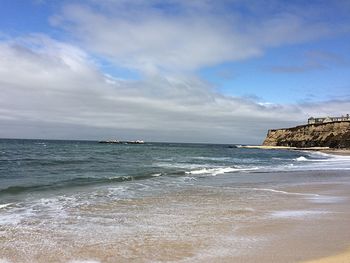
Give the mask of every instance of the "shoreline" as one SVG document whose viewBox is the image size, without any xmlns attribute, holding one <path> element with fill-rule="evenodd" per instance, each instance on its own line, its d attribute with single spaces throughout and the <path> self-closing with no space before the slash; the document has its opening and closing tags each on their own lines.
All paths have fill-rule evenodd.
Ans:
<svg viewBox="0 0 350 263">
<path fill-rule="evenodd" d="M 270 146 L 258 145 L 256 146 L 242 146 L 242 148 L 255 149 L 277 150 L 281 150 L 304 151 L 312 151 L 324 153 L 332 155 L 346 156 L 350 156 L 350 150 L 349 148 L 345 149 L 337 149 L 326 147 L 312 147 L 302 148 L 283 146 Z M 304 261 L 299 262 L 302 263 L 349 263 L 350 261 L 350 248 L 346 249 L 348 250 L 344 250 L 337 252 L 339 253 L 328 255 L 323 257 L 311 259 Z"/>
<path fill-rule="evenodd" d="M 98 262 L 128 262 L 133 259 L 138 262 L 228 262 L 264 263 L 273 262 L 329 263 L 350 261 L 340 261 L 338 257 L 333 261 L 310 261 L 318 258 L 329 259 L 327 255 L 334 255 L 341 252 L 350 244 L 350 235 L 347 229 L 350 221 L 348 185 L 339 182 L 349 182 L 350 172 L 328 171 L 307 173 L 300 171 L 295 173 L 267 174 L 259 174 L 259 180 L 270 181 L 271 176 L 278 176 L 282 178 L 295 178 L 296 183 L 308 178 L 313 180 L 307 184 L 292 183 L 284 184 L 284 180 L 277 184 L 261 186 L 254 178 L 246 177 L 240 179 L 222 175 L 215 177 L 216 184 L 200 184 L 170 192 L 166 195 L 159 194 L 133 199 L 124 199 L 86 205 L 76 204 L 73 198 L 61 199 L 65 207 L 71 207 L 69 213 L 73 212 L 73 218 L 64 219 L 60 218 L 41 218 L 47 227 L 53 222 L 52 228 L 46 229 L 34 218 L 29 218 L 24 221 L 22 227 L 18 227 L 2 236 L 4 242 L 0 247 L 0 253 L 7 262 L 19 262 L 28 257 L 36 262 L 65 262 L 87 260 Z M 100 225 L 96 220 L 85 221 L 97 213 L 113 217 L 97 217 L 103 220 Z M 39 202 L 45 205 L 41 211 L 52 210 L 52 203 Z M 84 239 L 85 233 L 94 225 L 90 235 L 91 241 Z M 42 240 L 53 242 L 54 246 L 43 246 Z M 153 247 L 159 248 L 155 254 Z M 24 243 L 31 245 L 22 247 Z M 75 218 L 79 214 L 81 218 Z"/>
<path fill-rule="evenodd" d="M 227 262 L 263 263 L 278 262 L 305 262 L 341 253 L 350 247 L 350 213 L 349 209 L 350 161 L 349 157 L 317 156 L 317 152 L 292 152 L 285 150 L 266 151 L 258 150 L 235 149 L 219 146 L 176 146 L 161 145 L 157 147 L 147 145 L 131 151 L 118 147 L 105 151 L 95 143 L 87 147 L 69 143 L 49 147 L 31 143 L 21 144 L 11 158 L 17 160 L 19 153 L 23 161 L 17 168 L 27 169 L 29 177 L 23 182 L 18 180 L 9 163 L 8 174 L 14 176 L 13 186 L 23 185 L 31 180 L 33 188 L 13 188 L 3 192 L 0 208 L 0 262 L 58 262 L 89 261 L 110 263 L 119 262 Z M 43 177 L 52 173 L 57 174 L 56 178 Z M 262 169 L 248 169 L 262 164 Z M 263 169 L 276 165 L 276 170 Z M 48 181 L 43 187 L 42 178 Z M 27 160 L 33 160 L 32 167 Z M 317 162 L 304 162 L 310 159 Z M 296 169 L 289 165 L 295 163 Z M 40 182 L 34 179 L 40 176 Z M 264 165 L 266 159 L 269 165 Z"/>
<path fill-rule="evenodd" d="M 324 149 L 326 150 L 321 150 L 319 151 L 327 154 L 337 155 L 346 156 L 350 156 L 350 149 Z"/>
<path fill-rule="evenodd" d="M 324 153 L 328 154 L 346 156 L 350 156 L 350 149 L 348 148 L 344 149 L 340 149 L 325 147 L 309 147 L 301 148 L 285 146 L 273 146 L 257 145 L 253 145 L 251 146 L 242 146 L 239 148 L 253 149 L 257 149 L 276 150 L 284 150 L 303 151 L 315 151 Z"/>
</svg>

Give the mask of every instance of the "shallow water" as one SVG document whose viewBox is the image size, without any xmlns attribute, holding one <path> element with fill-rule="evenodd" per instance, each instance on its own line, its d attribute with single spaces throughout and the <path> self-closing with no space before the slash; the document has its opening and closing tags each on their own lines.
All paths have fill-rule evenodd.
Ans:
<svg viewBox="0 0 350 263">
<path fill-rule="evenodd" d="M 151 262 L 164 261 L 187 262 L 256 262 L 257 257 L 262 262 L 271 262 L 271 258 L 291 262 L 339 249 L 348 237 L 348 231 L 343 230 L 348 224 L 349 213 L 350 158 L 303 152 L 233 148 L 222 145 L 178 144 L 111 145 L 88 142 L 20 140 L 0 140 L 0 257 L 11 262 L 68 262 L 74 260 L 105 262 Z M 281 242 L 296 247 L 315 241 L 318 246 L 308 245 L 309 249 L 299 250 L 298 255 L 289 253 L 288 246 L 281 246 Z M 320 241 L 321 235 L 334 236 L 332 246 Z M 332 229 L 335 221 L 338 229 Z M 272 248 L 279 248 L 279 253 Z"/>
</svg>

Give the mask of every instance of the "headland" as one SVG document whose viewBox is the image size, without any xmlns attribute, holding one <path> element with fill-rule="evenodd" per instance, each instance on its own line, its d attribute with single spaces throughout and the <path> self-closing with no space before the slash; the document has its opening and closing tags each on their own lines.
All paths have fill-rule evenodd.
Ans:
<svg viewBox="0 0 350 263">
<path fill-rule="evenodd" d="M 263 142 L 263 146 L 283 146 L 301 148 L 321 147 L 338 148 L 344 149 L 345 148 L 350 148 L 350 121 L 338 121 L 334 122 L 324 123 L 307 124 L 289 128 L 277 129 L 273 129 L 269 130 L 267 136 Z"/>
<path fill-rule="evenodd" d="M 288 128 L 269 129 L 266 138 L 261 146 L 243 146 L 246 148 L 277 149 L 303 150 L 312 151 L 320 151 L 331 154 L 344 155 L 350 155 L 350 118 L 348 114 L 345 116 L 339 117 L 309 118 L 307 124 L 297 126 Z"/>
</svg>

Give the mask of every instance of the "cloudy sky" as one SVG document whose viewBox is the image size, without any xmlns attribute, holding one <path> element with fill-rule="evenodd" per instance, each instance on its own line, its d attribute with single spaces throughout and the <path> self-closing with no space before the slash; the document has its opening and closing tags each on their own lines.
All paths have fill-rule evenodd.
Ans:
<svg viewBox="0 0 350 263">
<path fill-rule="evenodd" d="M 214 1 L 204 0 L 86 0 L 82 1 L 0 0 L 0 137 L 9 138 L 87 139 L 141 139 L 152 141 L 229 143 L 261 143 L 268 129 L 303 124 L 309 116 L 338 115 L 350 113 L 350 12 L 350 2 L 338 0 L 327 1 L 229 0 Z"/>
</svg>

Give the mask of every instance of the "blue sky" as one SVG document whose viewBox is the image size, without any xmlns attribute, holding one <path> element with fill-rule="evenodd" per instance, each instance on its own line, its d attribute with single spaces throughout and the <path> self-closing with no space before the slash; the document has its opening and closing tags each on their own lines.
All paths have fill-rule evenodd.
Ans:
<svg viewBox="0 0 350 263">
<path fill-rule="evenodd" d="M 216 84 L 221 92 L 232 95 L 249 96 L 256 96 L 263 100 L 278 103 L 287 103 L 307 101 L 311 100 L 318 101 L 322 100 L 333 99 L 338 96 L 348 96 L 350 89 L 350 66 L 349 61 L 350 47 L 345 39 L 342 37 L 338 39 L 318 41 L 317 43 L 284 47 L 268 50 L 263 57 L 255 58 L 244 61 L 220 65 L 215 67 L 202 70 L 201 75 Z M 314 62 L 307 62 L 311 60 L 314 54 Z M 284 93 L 288 90 L 288 96 Z M 222 73 L 232 73 L 226 75 Z"/>
<path fill-rule="evenodd" d="M 17 0 L 13 1 L 9 0 L 1 1 L 1 7 L 0 11 L 1 21 L 0 19 L 1 27 L 1 32 L 12 35 L 21 35 L 26 33 L 39 32 L 43 32 L 51 34 L 55 29 L 50 26 L 48 22 L 49 17 L 54 14 L 55 8 L 59 8 L 59 6 L 55 6 L 55 1 L 51 1 L 47 3 L 43 2 L 35 1 L 23 1 Z"/>
<path fill-rule="evenodd" d="M 315 100 L 325 100 L 337 95 L 344 96 L 348 95 L 350 87 L 350 55 L 349 34 L 346 32 L 306 42 L 267 49 L 262 55 L 244 60 L 220 63 L 197 69 L 198 75 L 215 85 L 218 91 L 226 95 L 256 97 L 260 100 L 275 103 L 288 103 Z M 69 36 L 60 28 L 50 25 L 50 18 L 57 14 L 68 1 L 16 1 L 4 0 L 0 12 L 1 33 L 11 37 L 34 33 L 42 33 L 57 39 L 65 39 L 69 41 Z M 97 54 L 91 54 L 99 62 L 101 70 L 118 78 L 139 79 L 140 77 L 137 71 L 114 64 Z M 312 52 L 325 53 L 329 56 L 334 56 L 334 60 L 330 59 L 320 58 L 316 61 L 320 66 L 314 68 L 310 65 L 306 65 L 308 61 L 307 54 Z M 175 4 L 158 3 L 156 7 L 171 15 L 179 11 Z M 342 23 L 344 18 L 338 17 L 335 6 L 324 20 L 329 23 Z M 244 17 L 253 15 L 242 5 L 236 8 L 227 1 L 227 7 L 239 12 Z M 291 68 L 279 71 L 273 69 L 279 67 Z M 288 90 L 288 96 L 284 96 L 284 90 Z M 300 5 L 305 4 L 301 0 Z M 79 3 L 86 3 L 84 0 Z M 318 3 L 322 1 L 312 1 Z M 322 3 L 317 5 L 322 7 Z M 333 20 L 328 21 L 329 17 Z"/>
<path fill-rule="evenodd" d="M 350 5 L 348 1 L 241 1 L 237 0 L 207 1 L 160 0 L 50 1 L 41 0 L 25 1 L 2 0 L 0 11 L 0 55 L 6 58 L 0 66 L 0 88 L 11 105 L 0 108 L 4 119 L 15 127 L 23 120 L 41 123 L 43 127 L 67 127 L 64 137 L 80 138 L 78 133 L 71 133 L 73 125 L 85 127 L 89 131 L 84 138 L 97 138 L 110 135 L 101 131 L 114 131 L 122 137 L 134 134 L 154 140 L 159 137 L 172 141 L 193 141 L 216 142 L 215 133 L 219 131 L 223 142 L 236 141 L 258 142 L 264 135 L 264 130 L 277 126 L 298 124 L 311 115 L 330 115 L 347 113 L 350 97 L 350 20 L 348 16 Z M 22 94 L 28 97 L 45 94 L 47 103 L 41 101 L 36 103 L 20 100 L 16 94 Z M 248 134 L 239 134 L 239 127 L 252 128 L 246 117 L 252 115 L 258 125 Z M 29 136 L 10 129 L 3 136 Z M 37 77 L 28 76 L 27 71 L 35 68 L 42 75 Z M 61 83 L 60 92 L 52 82 L 55 76 L 59 79 L 55 84 Z M 57 138 L 57 134 L 48 132 L 40 136 Z M 198 133 L 195 123 L 204 134 L 197 139 Z M 89 83 L 88 88 L 80 90 L 76 87 Z M 63 108 L 71 108 L 68 114 Z M 231 120 L 234 124 L 226 124 Z"/>
</svg>

